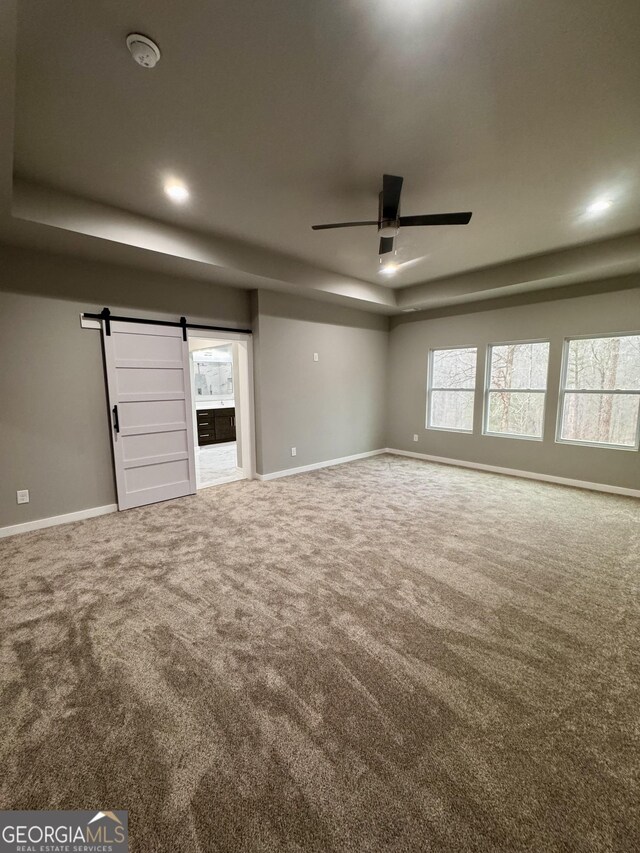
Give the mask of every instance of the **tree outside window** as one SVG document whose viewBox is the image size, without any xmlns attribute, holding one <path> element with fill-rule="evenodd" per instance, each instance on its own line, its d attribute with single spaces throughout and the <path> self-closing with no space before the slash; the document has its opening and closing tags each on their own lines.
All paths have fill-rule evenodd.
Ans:
<svg viewBox="0 0 640 853">
<path fill-rule="evenodd" d="M 605 337 L 570 339 L 565 342 L 563 381 L 561 392 L 561 415 L 558 439 L 562 441 L 637 449 L 640 400 L 640 335 L 621 335 Z"/>
<path fill-rule="evenodd" d="M 489 361 L 488 380 L 485 396 L 485 434 L 503 435 L 524 438 L 542 439 L 543 434 L 549 351 L 549 341 L 493 345 L 489 347 Z"/>
<path fill-rule="evenodd" d="M 464 348 L 438 349 L 431 351 L 430 355 L 427 403 L 427 428 L 467 432 L 473 432 L 474 397 L 476 376 L 477 350 L 474 346 Z"/>
</svg>

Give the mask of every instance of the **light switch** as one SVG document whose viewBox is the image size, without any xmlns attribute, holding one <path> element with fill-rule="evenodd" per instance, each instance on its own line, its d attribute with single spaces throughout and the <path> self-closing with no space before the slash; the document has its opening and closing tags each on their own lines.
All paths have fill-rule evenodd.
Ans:
<svg viewBox="0 0 640 853">
<path fill-rule="evenodd" d="M 318 362 L 319 360 L 319 354 L 316 352 L 314 352 L 313 357 L 314 362 Z"/>
</svg>

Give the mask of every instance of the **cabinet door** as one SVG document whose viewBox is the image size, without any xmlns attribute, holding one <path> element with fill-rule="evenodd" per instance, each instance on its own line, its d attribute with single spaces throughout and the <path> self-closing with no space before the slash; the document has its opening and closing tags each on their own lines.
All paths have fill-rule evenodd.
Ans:
<svg viewBox="0 0 640 853">
<path fill-rule="evenodd" d="M 216 442 L 233 441 L 236 439 L 235 419 L 235 409 L 222 409 L 216 410 L 215 419 L 215 434 Z"/>
</svg>

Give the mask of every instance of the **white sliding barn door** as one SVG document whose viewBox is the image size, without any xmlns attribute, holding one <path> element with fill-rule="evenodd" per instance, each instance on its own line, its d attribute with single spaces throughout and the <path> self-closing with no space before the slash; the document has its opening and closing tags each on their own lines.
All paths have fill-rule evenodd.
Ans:
<svg viewBox="0 0 640 853">
<path fill-rule="evenodd" d="M 128 322 L 110 321 L 111 334 L 107 336 L 104 324 L 102 332 L 104 345 L 118 501 L 121 510 L 196 493 L 194 444 L 188 343 L 183 340 L 182 328 L 178 327 Z"/>
</svg>

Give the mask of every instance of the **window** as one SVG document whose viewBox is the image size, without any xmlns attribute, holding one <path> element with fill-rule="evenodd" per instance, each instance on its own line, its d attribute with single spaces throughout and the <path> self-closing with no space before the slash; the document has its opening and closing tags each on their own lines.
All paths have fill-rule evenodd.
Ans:
<svg viewBox="0 0 640 853">
<path fill-rule="evenodd" d="M 475 348 L 437 349 L 430 352 L 427 411 L 427 428 L 469 432 L 473 432 L 473 421 L 477 352 Z"/>
<path fill-rule="evenodd" d="M 569 339 L 565 341 L 562 381 L 560 393 L 558 441 L 580 443 L 638 450 L 639 442 L 640 371 L 640 334 L 618 336 Z"/>
<path fill-rule="evenodd" d="M 485 413 L 484 434 L 541 440 L 543 436 L 549 350 L 549 342 L 528 342 L 493 345 L 489 347 L 487 382 L 485 393 Z"/>
</svg>

